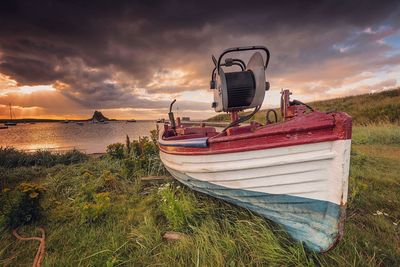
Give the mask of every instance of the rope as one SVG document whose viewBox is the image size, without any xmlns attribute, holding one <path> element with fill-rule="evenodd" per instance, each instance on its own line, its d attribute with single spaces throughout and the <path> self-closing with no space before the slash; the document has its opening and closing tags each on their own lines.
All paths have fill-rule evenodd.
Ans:
<svg viewBox="0 0 400 267">
<path fill-rule="evenodd" d="M 17 228 L 13 230 L 13 235 L 19 240 L 26 241 L 35 240 L 40 242 L 40 244 L 39 246 L 33 262 L 32 267 L 40 267 L 44 256 L 45 248 L 45 230 L 41 227 L 39 227 L 40 232 L 42 237 L 23 237 L 19 235 L 17 231 L 19 229 Z"/>
</svg>

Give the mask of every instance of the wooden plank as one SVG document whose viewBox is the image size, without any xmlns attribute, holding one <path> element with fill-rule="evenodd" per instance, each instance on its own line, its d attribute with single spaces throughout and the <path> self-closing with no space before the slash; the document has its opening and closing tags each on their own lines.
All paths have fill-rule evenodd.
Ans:
<svg viewBox="0 0 400 267">
<path fill-rule="evenodd" d="M 146 177 L 141 177 L 141 181 L 144 183 L 160 183 L 172 180 L 173 178 L 170 176 L 144 176 Z"/>
</svg>

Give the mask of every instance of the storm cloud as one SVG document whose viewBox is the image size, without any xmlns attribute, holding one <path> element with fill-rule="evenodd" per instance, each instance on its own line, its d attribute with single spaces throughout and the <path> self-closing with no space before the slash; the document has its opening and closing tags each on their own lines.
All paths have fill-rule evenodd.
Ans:
<svg viewBox="0 0 400 267">
<path fill-rule="evenodd" d="M 348 84 L 354 84 L 354 92 L 366 92 L 372 89 L 369 85 L 380 86 L 390 79 L 390 85 L 397 86 L 399 81 L 393 78 L 400 62 L 400 2 L 393 1 L 254 1 L 149 1 L 2 1 L 0 12 L 0 74 L 17 83 L 13 87 L 44 85 L 52 85 L 55 90 L 52 94 L 69 101 L 82 110 L 97 109 L 165 109 L 168 105 L 169 98 L 179 97 L 186 92 L 207 91 L 212 63 L 210 59 L 211 54 L 217 54 L 227 47 L 250 45 L 266 45 L 271 51 L 272 57 L 267 74 L 275 91 L 283 87 L 289 87 L 300 94 L 320 98 L 339 95 L 352 94 Z M 0 95 L 0 104 L 4 104 L 11 100 L 21 107 L 46 107 L 45 96 L 30 104 L 26 97 L 8 94 Z M 203 99 L 190 99 L 182 97 L 180 107 L 195 112 L 210 107 Z M 0 89 L 10 90 L 10 86 L 0 83 Z"/>
</svg>

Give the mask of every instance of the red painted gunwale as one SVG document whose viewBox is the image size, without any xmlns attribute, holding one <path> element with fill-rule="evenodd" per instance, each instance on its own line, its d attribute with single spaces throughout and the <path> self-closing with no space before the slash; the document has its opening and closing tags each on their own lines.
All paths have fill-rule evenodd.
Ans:
<svg viewBox="0 0 400 267">
<path fill-rule="evenodd" d="M 160 150 L 168 154 L 187 155 L 204 155 L 241 152 L 247 151 L 306 144 L 339 140 L 351 139 L 352 120 L 350 116 L 345 113 L 331 113 L 313 112 L 309 114 L 296 117 L 288 121 L 279 123 L 262 126 L 258 125 L 242 126 L 232 130 L 233 135 L 226 134 L 222 136 L 217 135 L 213 136 L 208 139 L 208 147 L 203 148 L 187 147 L 177 147 L 160 145 Z M 163 140 L 186 139 L 205 137 L 206 133 L 202 134 L 198 134 L 177 136 L 170 138 L 163 138 Z"/>
</svg>

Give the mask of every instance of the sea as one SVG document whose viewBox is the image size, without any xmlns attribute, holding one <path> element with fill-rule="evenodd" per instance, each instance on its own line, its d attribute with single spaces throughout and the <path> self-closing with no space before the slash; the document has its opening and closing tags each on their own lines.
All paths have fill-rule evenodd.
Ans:
<svg viewBox="0 0 400 267">
<path fill-rule="evenodd" d="M 104 153 L 108 145 L 116 142 L 125 143 L 126 135 L 132 140 L 138 139 L 141 136 L 150 136 L 150 131 L 157 128 L 155 121 L 139 121 L 135 122 L 115 121 L 111 121 L 106 124 L 84 122 L 82 126 L 74 122 L 65 123 L 63 122 L 40 122 L 32 124 L 28 123 L 19 123 L 15 126 L 11 126 L 7 129 L 0 129 L 0 147 L 12 147 L 29 152 L 33 152 L 37 150 L 47 150 L 61 152 L 73 149 L 77 149 L 88 154 L 100 153 Z"/>
</svg>

